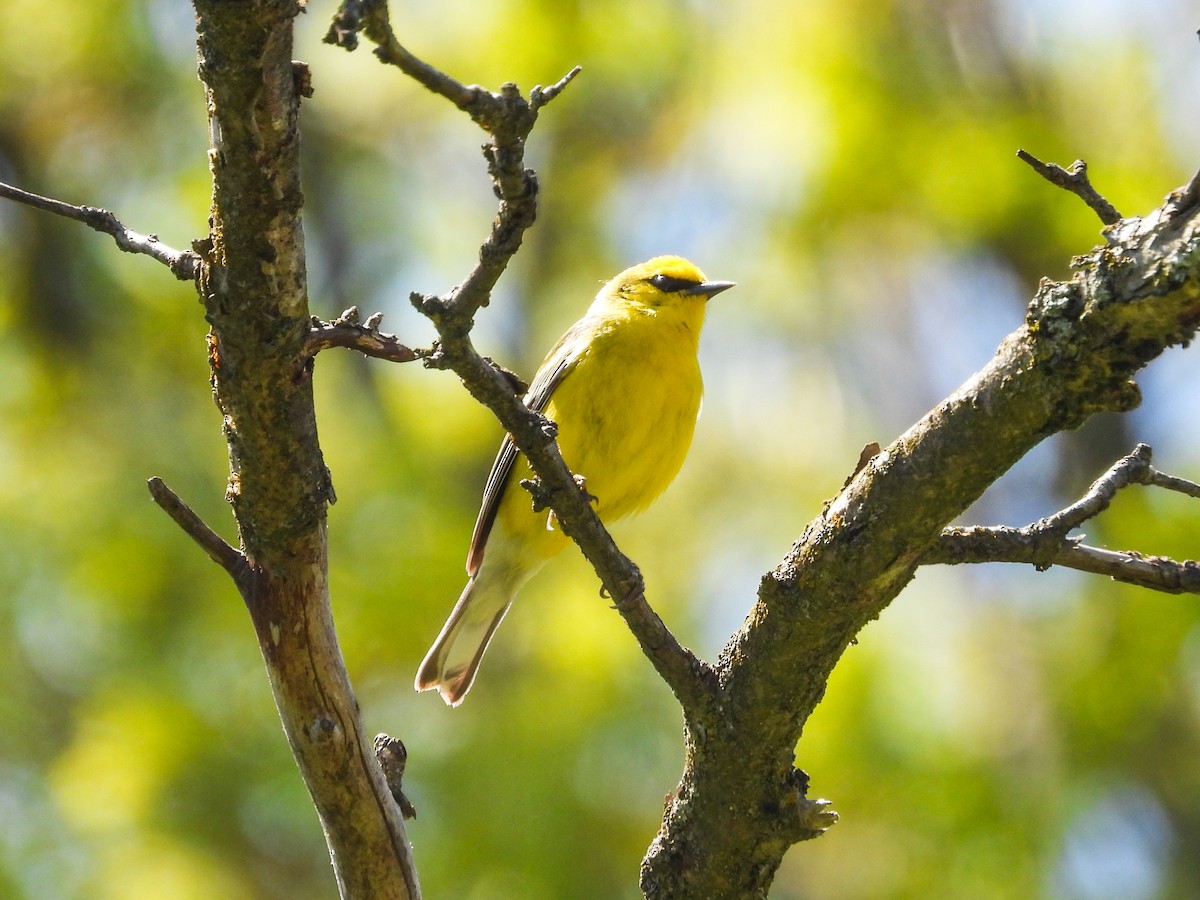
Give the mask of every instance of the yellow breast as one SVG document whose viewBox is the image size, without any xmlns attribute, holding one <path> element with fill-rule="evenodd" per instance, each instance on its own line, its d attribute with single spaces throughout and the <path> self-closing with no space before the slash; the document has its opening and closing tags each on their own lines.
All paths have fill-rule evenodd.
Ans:
<svg viewBox="0 0 1200 900">
<path fill-rule="evenodd" d="M 544 413 L 558 425 L 558 445 L 569 468 L 586 479 L 586 490 L 596 498 L 596 509 L 607 525 L 647 507 L 665 490 L 680 469 L 690 446 L 702 398 L 702 381 L 697 356 L 699 335 L 704 313 L 702 301 L 668 309 L 614 308 L 597 317 L 585 348 L 572 369 L 554 391 Z M 503 532 L 521 546 L 520 557 L 547 558 L 560 550 L 567 540 L 557 529 L 547 530 L 547 513 L 532 513 L 530 496 L 518 483 L 532 474 L 524 456 L 520 456 L 498 513 Z"/>
</svg>

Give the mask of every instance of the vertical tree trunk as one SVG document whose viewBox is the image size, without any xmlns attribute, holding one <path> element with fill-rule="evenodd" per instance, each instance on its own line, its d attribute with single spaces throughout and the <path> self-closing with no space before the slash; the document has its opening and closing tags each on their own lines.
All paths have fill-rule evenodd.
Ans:
<svg viewBox="0 0 1200 900">
<path fill-rule="evenodd" d="M 296 66 L 291 59 L 295 0 L 264 0 L 254 3 L 196 0 L 201 77 L 206 86 L 213 145 L 210 151 L 213 192 L 210 244 L 203 248 L 204 265 L 199 284 L 209 323 L 213 394 L 223 417 L 230 458 L 228 498 L 235 512 L 246 565 L 238 583 L 252 616 L 278 709 L 293 753 L 320 815 L 342 897 L 400 898 L 420 895 L 402 820 L 365 736 L 334 632 L 327 579 L 326 505 L 333 495 L 318 443 L 311 380 L 311 363 L 302 351 L 310 322 L 302 230 Z"/>
</svg>

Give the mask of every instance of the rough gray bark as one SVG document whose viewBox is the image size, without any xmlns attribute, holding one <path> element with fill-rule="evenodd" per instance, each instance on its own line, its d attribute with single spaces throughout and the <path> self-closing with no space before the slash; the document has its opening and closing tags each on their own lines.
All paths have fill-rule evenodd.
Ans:
<svg viewBox="0 0 1200 900">
<path fill-rule="evenodd" d="M 347 898 L 408 898 L 420 895 L 402 818 L 365 734 L 334 631 L 327 578 L 326 507 L 333 493 L 318 443 L 307 342 L 310 328 L 301 211 L 298 113 L 304 70 L 292 64 L 292 27 L 300 6 L 293 0 L 236 3 L 196 0 L 201 76 L 206 88 L 213 142 L 209 160 L 214 185 L 209 240 L 200 248 L 202 264 L 197 282 L 210 326 L 210 357 L 214 397 L 223 416 L 231 469 L 227 495 L 235 514 L 242 546 L 242 565 L 230 567 L 252 617 L 283 727 L 323 825 L 341 895 Z"/>
<path fill-rule="evenodd" d="M 1044 282 L 1030 306 L 1026 325 L 1006 339 L 988 366 L 864 467 L 808 527 L 779 566 L 763 578 L 756 606 L 712 666 L 682 648 L 646 603 L 640 575 L 581 496 L 552 441 L 553 429 L 519 404 L 510 384 L 478 355 L 468 337 L 474 317 L 533 217 L 536 180 L 518 178 L 524 134 L 511 142 L 472 105 L 482 97 L 412 56 L 394 39 L 382 0 L 345 0 L 330 38 L 350 47 L 360 24 L 379 47 L 376 54 L 459 106 L 493 135 L 487 161 L 502 204 L 492 236 L 481 248 L 481 267 L 446 296 L 412 298 L 438 329 L 441 344 L 426 361 L 456 371 L 469 391 L 496 414 L 538 474 L 535 499 L 554 509 L 561 528 L 578 543 L 650 660 L 680 701 L 685 718 L 685 770 L 642 866 L 641 886 L 647 898 L 764 897 L 789 846 L 820 834 L 837 819 L 825 801 L 807 799 L 808 777 L 794 766 L 794 749 L 835 664 L 859 631 L 897 596 L 938 541 L 944 527 L 1038 442 L 1056 432 L 1076 428 L 1096 411 L 1132 409 L 1141 397 L 1130 376 L 1166 347 L 1190 340 L 1200 320 L 1199 199 L 1195 181 L 1145 220 L 1124 220 L 1108 230 L 1108 243 L 1081 261 L 1071 283 Z M 1067 186 L 1111 221 L 1118 214 L 1086 184 L 1086 169 L 1080 165 L 1065 173 Z M 516 208 L 528 208 L 512 243 L 504 221 Z"/>
<path fill-rule="evenodd" d="M 1 188 L 0 194 L 77 219 L 115 237 L 120 248 L 152 256 L 197 283 L 209 324 L 214 397 L 221 411 L 230 454 L 229 498 L 237 518 L 241 550 L 226 545 L 157 479 L 150 482 L 154 498 L 234 579 L 250 611 L 285 731 L 322 822 L 342 897 L 417 897 L 419 890 L 400 811 L 364 733 L 334 633 L 327 582 L 325 518 L 332 491 L 318 444 L 310 378 L 312 357 L 323 348 L 351 347 L 380 358 L 452 368 L 508 428 L 540 477 L 535 492 L 579 544 L 648 656 L 682 704 L 685 723 L 685 770 L 641 869 L 642 890 L 653 898 L 764 897 L 789 846 L 822 833 L 836 819 L 825 802 L 807 799 L 807 777 L 795 767 L 794 749 L 834 667 L 860 630 L 895 598 L 922 564 L 948 561 L 945 526 L 1041 439 L 1078 426 L 1096 411 L 1133 409 L 1140 397 L 1131 376 L 1167 347 L 1192 340 L 1200 323 L 1200 184 L 1194 181 L 1145 218 L 1121 220 L 1106 231 L 1107 243 L 1078 261 L 1072 281 L 1042 283 L 1022 328 L 1006 338 L 989 364 L 889 447 L 868 460 L 761 583 L 756 605 L 713 665 L 682 648 L 646 602 L 637 568 L 623 556 L 576 485 L 553 444 L 553 425 L 521 406 L 510 379 L 477 354 L 470 340 L 470 326 L 534 219 L 538 181 L 523 164 L 523 147 L 541 107 L 561 91 L 570 78 L 525 100 L 513 85 L 494 93 L 461 85 L 411 56 L 392 36 L 382 0 L 345 0 L 334 36 L 349 47 L 362 21 L 382 58 L 457 104 L 491 135 L 485 153 L 501 206 L 476 270 L 444 297 L 414 296 L 415 304 L 438 326 L 440 345 L 413 352 L 350 311 L 332 323 L 312 323 L 308 312 L 299 184 L 297 112 L 306 72 L 290 60 L 292 24 L 299 0 L 196 0 L 201 67 L 213 130 L 211 231 L 194 254 L 164 248 L 154 237 L 129 233 L 109 214 Z M 1063 183 L 1083 196 L 1083 167 L 1064 174 Z"/>
<path fill-rule="evenodd" d="M 1166 348 L 1192 340 L 1200 323 L 1200 198 L 1195 181 L 1143 219 L 1127 219 L 1106 230 L 1107 243 L 1078 260 L 1071 282 L 1043 282 L 1029 307 L 1025 325 L 1005 339 L 989 364 L 866 465 L 806 529 L 783 560 L 761 583 L 758 599 L 742 629 L 727 644 L 716 667 L 720 687 L 711 701 L 687 715 L 687 766 L 642 869 L 642 890 L 650 898 L 764 897 L 785 851 L 796 841 L 817 835 L 811 806 L 804 798 L 806 778 L 794 768 L 793 751 L 838 659 L 865 624 L 876 617 L 910 581 L 946 525 L 1036 444 L 1055 432 L 1076 428 L 1095 412 L 1130 410 L 1141 400 L 1132 375 Z"/>
</svg>

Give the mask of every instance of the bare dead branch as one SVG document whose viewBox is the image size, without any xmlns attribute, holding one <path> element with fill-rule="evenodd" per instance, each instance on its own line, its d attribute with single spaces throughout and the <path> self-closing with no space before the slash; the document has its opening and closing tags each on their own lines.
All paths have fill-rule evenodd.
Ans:
<svg viewBox="0 0 1200 900">
<path fill-rule="evenodd" d="M 1045 163 L 1020 148 L 1017 153 L 1018 158 L 1025 162 L 1050 183 L 1069 191 L 1082 199 L 1098 216 L 1104 225 L 1111 225 L 1120 221 L 1123 217 L 1112 204 L 1095 190 L 1087 176 L 1087 163 L 1082 160 L 1076 160 L 1068 170 L 1054 163 Z"/>
<path fill-rule="evenodd" d="M 458 286 L 445 295 L 411 294 L 413 305 L 433 322 L 441 340 L 424 358 L 427 366 L 453 369 L 475 398 L 492 410 L 530 461 L 564 533 L 576 541 L 597 572 L 604 589 L 626 621 L 642 649 L 686 709 L 710 697 L 716 683 L 711 668 L 679 643 L 645 600 L 642 576 L 634 563 L 621 552 L 584 497 L 558 451 L 547 419 L 527 409 L 514 392 L 512 381 L 476 351 L 468 338 L 476 311 L 488 305 L 492 290 L 536 218 L 538 185 L 535 172 L 524 165 L 524 147 L 540 109 L 560 94 L 580 70 L 577 66 L 549 88 L 535 87 L 526 100 L 515 84 L 507 83 L 494 93 L 477 86 L 466 86 L 415 57 L 398 42 L 390 25 L 386 3 L 381 0 L 348 0 L 342 3 L 325 40 L 353 50 L 360 30 L 377 45 L 376 55 L 466 112 L 492 138 L 483 150 L 499 205 L 490 233 L 481 246 L 478 264 Z"/>
<path fill-rule="evenodd" d="M 470 109 L 459 104 L 491 137 L 483 152 L 499 205 L 490 233 L 481 246 L 477 265 L 460 284 L 444 297 L 414 294 L 411 299 L 418 309 L 436 323 L 451 312 L 460 326 L 468 325 L 475 312 L 488 305 L 493 288 L 520 246 L 525 232 L 535 221 L 539 186 L 535 172 L 523 164 L 525 143 L 536 122 L 538 109 L 559 93 L 578 71 L 578 67 L 549 89 L 534 88 L 529 101 L 524 98 L 515 84 L 506 82 L 496 94 L 476 88 L 478 101 Z"/>
<path fill-rule="evenodd" d="M 1163 473 L 1151 467 L 1148 474 L 1148 480 L 1143 483 L 1182 493 L 1190 497 L 1200 499 L 1200 484 Z"/>
<path fill-rule="evenodd" d="M 643 579 L 635 564 L 621 553 L 613 544 L 613 555 L 603 561 L 606 566 L 617 570 L 617 578 L 626 578 L 616 595 L 607 587 L 614 578 L 601 572 L 600 564 L 591 558 L 592 547 L 585 548 L 585 553 L 600 575 L 605 586 L 605 594 L 614 598 L 614 608 L 620 613 L 643 652 L 686 710 L 693 710 L 715 692 L 717 678 L 710 665 L 681 644 L 646 599 Z M 607 547 L 602 546 L 602 552 L 609 553 Z"/>
<path fill-rule="evenodd" d="M 577 65 L 551 86 L 544 88 L 538 84 L 530 91 L 530 106 L 535 111 L 546 105 L 558 96 L 575 77 L 582 71 L 582 67 Z"/>
<path fill-rule="evenodd" d="M 1056 564 L 1086 572 L 1108 576 L 1115 580 L 1162 592 L 1177 594 L 1185 593 L 1200 594 L 1200 562 L 1192 560 L 1176 561 L 1162 556 L 1146 556 L 1133 551 L 1112 551 L 1080 544 L 1065 547 Z"/>
<path fill-rule="evenodd" d="M 209 329 L 213 395 L 223 419 L 231 470 L 227 499 L 233 509 L 251 576 L 243 593 L 287 741 L 318 814 L 339 896 L 348 900 L 420 898 L 419 880 L 401 812 L 393 799 L 365 730 L 333 622 L 328 565 L 327 506 L 335 499 L 317 434 L 312 378 L 296 377 L 311 322 L 300 197 L 300 101 L 308 86 L 294 61 L 294 19 L 304 5 L 296 2 L 230 3 L 219 0 L 195 0 L 199 77 L 204 84 L 212 143 L 210 165 L 213 198 L 208 251 L 215 264 L 203 267 L 197 284 Z"/>
<path fill-rule="evenodd" d="M 1082 544 L 1082 537 L 1070 537 L 1068 533 L 1103 512 L 1120 490 L 1134 484 L 1162 487 L 1200 498 L 1200 485 L 1161 472 L 1150 465 L 1151 448 L 1140 443 L 1132 453 L 1117 462 L 1091 486 L 1080 500 L 1054 515 L 1022 528 L 1002 527 L 954 527 L 944 529 L 933 549 L 923 560 L 924 564 L 940 563 L 947 564 L 994 562 L 1028 563 L 1043 571 L 1054 565 L 1107 576 L 1116 580 L 1167 593 L 1200 593 L 1200 562 L 1190 560 L 1178 561 L 1158 556 L 1148 556 L 1132 551 L 1113 551 Z"/>
<path fill-rule="evenodd" d="M 386 0 L 343 0 L 323 41 L 352 51 L 357 48 L 359 31 L 378 46 L 374 52 L 383 63 L 396 66 L 430 90 L 448 99 L 461 109 L 469 111 L 479 96 L 488 92 L 477 86 L 466 86 L 413 55 L 399 43 L 392 29 Z"/>
<path fill-rule="evenodd" d="M 304 355 L 308 358 L 315 356 L 319 351 L 334 347 L 340 347 L 357 350 L 367 356 L 397 363 L 411 362 L 421 357 L 420 353 L 401 343 L 395 335 L 379 331 L 378 327 L 382 320 L 382 313 L 377 313 L 368 318 L 365 323 L 361 322 L 358 307 L 350 307 L 334 320 L 325 322 L 313 316 L 304 348 Z"/>
<path fill-rule="evenodd" d="M 1147 484 L 1151 470 L 1150 463 L 1152 452 L 1148 444 L 1138 444 L 1132 452 L 1118 461 L 1089 487 L 1083 496 L 1070 506 L 1032 526 L 1040 531 L 1061 537 L 1107 509 L 1117 492 L 1132 484 Z"/>
<path fill-rule="evenodd" d="M 248 566 L 244 555 L 229 544 L 204 522 L 161 478 L 155 476 L 148 479 L 147 485 L 154 501 L 210 558 L 228 573 L 240 589 L 245 588 L 248 575 Z"/>
<path fill-rule="evenodd" d="M 1166 593 L 1200 593 L 1200 562 L 1189 560 L 1179 561 L 1157 556 L 1148 556 L 1132 551 L 1114 551 L 1082 544 L 1078 538 L 1061 539 L 1034 526 L 1017 528 L 997 527 L 946 528 L 933 549 L 922 561 L 926 564 L 963 564 L 993 562 L 1023 563 L 1033 565 L 1040 571 L 1057 566 L 1110 577 L 1115 580 Z"/>
<path fill-rule="evenodd" d="M 164 264 L 180 281 L 189 281 L 195 278 L 200 265 L 200 256 L 191 250 L 185 251 L 176 250 L 164 244 L 153 234 L 140 234 L 127 228 L 108 210 L 87 206 L 76 206 L 54 199 L 35 194 L 4 183 L 0 183 L 0 196 L 33 208 L 80 222 L 97 231 L 113 237 L 119 249 L 125 252 L 146 255 Z"/>
<path fill-rule="evenodd" d="M 386 0 L 344 0 L 324 40 L 351 49 L 357 45 L 357 35 L 360 30 L 377 45 L 376 54 L 384 63 L 393 65 L 431 91 L 444 97 L 469 115 L 493 139 L 483 148 L 500 206 L 490 234 L 480 250 L 479 262 L 466 279 L 445 297 L 413 295 L 413 304 L 436 323 L 452 306 L 461 311 L 461 324 L 466 324 L 478 309 L 487 305 L 496 282 L 519 247 L 525 231 L 535 219 L 538 186 L 535 173 L 524 166 L 524 144 L 535 123 L 539 110 L 560 94 L 581 69 L 577 66 L 548 88 L 534 86 L 527 100 L 514 83 L 506 83 L 495 93 L 477 85 L 467 86 L 415 56 L 400 44 L 391 27 Z"/>
<path fill-rule="evenodd" d="M 386 0 L 343 0 L 323 41 L 351 50 L 357 48 L 359 31 L 377 45 L 375 55 L 386 64 L 395 66 L 429 90 L 444 97 L 469 115 L 488 133 L 498 133 L 514 111 L 508 93 L 516 90 L 515 85 L 505 85 L 499 95 L 477 85 L 465 85 L 411 53 L 397 39 L 391 25 Z M 579 66 L 575 68 L 549 88 L 536 87 L 531 91 L 529 103 L 520 112 L 535 115 L 539 108 L 554 99 L 579 72 Z"/>
</svg>

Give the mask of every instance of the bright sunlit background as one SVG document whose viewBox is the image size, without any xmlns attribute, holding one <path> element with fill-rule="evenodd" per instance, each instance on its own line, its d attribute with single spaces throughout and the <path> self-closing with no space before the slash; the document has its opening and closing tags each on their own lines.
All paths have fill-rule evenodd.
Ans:
<svg viewBox="0 0 1200 900">
<path fill-rule="evenodd" d="M 1015 159 L 1018 147 L 1065 165 L 1084 156 L 1096 185 L 1126 216 L 1148 212 L 1200 166 L 1200 17 L 1190 0 L 908 0 L 505 2 L 392 0 L 393 23 L 411 50 L 470 84 L 550 84 L 578 63 L 585 71 L 543 114 L 528 150 L 543 187 L 539 221 L 475 331 L 479 348 L 527 376 L 605 278 L 654 253 L 678 252 L 739 287 L 712 303 L 702 350 L 708 393 L 690 461 L 661 503 L 617 534 L 647 576 L 650 599 L 685 643 L 712 659 L 751 606 L 757 583 L 849 474 L 864 443 L 889 441 L 987 361 L 1043 277 L 1069 278 L 1069 260 L 1102 240 L 1094 214 Z M 80 226 L 0 203 L 0 896 L 36 898 L 329 898 L 336 896 L 321 833 L 280 731 L 248 618 L 227 579 L 150 503 L 144 480 L 159 474 L 230 539 L 225 449 L 208 385 L 202 311 L 191 288 Z M 999 566 L 926 569 L 846 655 L 797 749 L 797 762 L 843 817 L 830 833 L 789 853 L 773 898 L 1188 898 L 1200 896 L 1200 620 L 1196 602 L 1064 572 Z M 636 897 L 637 866 L 681 769 L 680 715 L 575 552 L 551 564 L 519 598 L 462 709 L 411 691 L 414 669 L 463 585 L 466 547 L 499 429 L 449 375 L 327 352 L 315 370 L 322 444 L 340 497 L 330 516 L 335 614 L 369 729 L 401 735 L 410 750 L 408 788 L 420 817 L 409 826 L 427 897 L 481 900 Z M 207 136 L 189 5 L 173 0 L 91 0 L 48 23 L 41 0 L 0 3 L 0 181 L 116 211 L 128 225 L 182 248 L 207 231 Z M 409 291 L 444 292 L 468 271 L 495 210 L 475 127 L 463 115 L 372 58 L 321 44 L 334 3 L 310 0 L 295 55 L 311 65 L 316 94 L 302 109 L 312 310 L 326 318 L 355 303 L 415 345 L 432 332 L 407 305 Z M 1200 354 L 1174 349 L 1143 373 L 1144 407 L 1046 443 L 983 497 L 966 522 L 1022 524 L 1060 508 L 1138 440 L 1149 440 L 1163 469 L 1200 479 Z M 1200 512 L 1194 501 L 1137 490 L 1087 528 L 1092 543 L 1188 558 L 1200 557 Z"/>
</svg>

